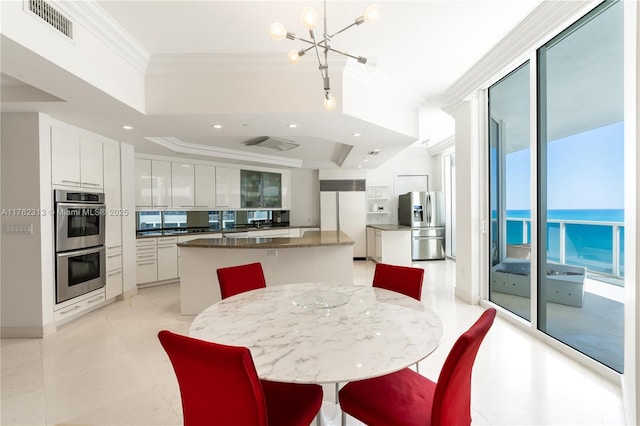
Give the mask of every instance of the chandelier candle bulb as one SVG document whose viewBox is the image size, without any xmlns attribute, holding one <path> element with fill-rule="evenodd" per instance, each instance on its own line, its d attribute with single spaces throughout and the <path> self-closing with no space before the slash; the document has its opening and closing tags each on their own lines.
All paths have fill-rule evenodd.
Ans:
<svg viewBox="0 0 640 426">
<path fill-rule="evenodd" d="M 308 9 L 303 10 L 301 20 L 302 24 L 306 29 L 310 31 L 314 29 L 317 23 L 317 16 L 316 11 L 310 8 L 306 8 Z"/>
<path fill-rule="evenodd" d="M 323 3 L 324 9 L 324 15 L 323 20 L 324 26 L 322 38 L 316 38 L 315 28 L 318 22 L 318 17 L 315 11 L 310 8 L 303 10 L 301 18 L 302 25 L 308 30 L 311 40 L 303 38 L 297 38 L 294 33 L 287 32 L 284 26 L 279 23 L 273 23 L 270 27 L 270 34 L 273 40 L 281 40 L 285 38 L 292 40 L 298 40 L 311 46 L 301 50 L 292 50 L 288 52 L 288 58 L 291 63 L 295 64 L 299 62 L 301 57 L 309 50 L 314 48 L 323 80 L 325 93 L 324 102 L 324 108 L 329 111 L 333 110 L 336 106 L 336 101 L 330 94 L 328 62 L 328 56 L 329 52 L 334 52 L 353 59 L 365 66 L 367 70 L 372 71 L 377 65 L 377 59 L 373 61 L 361 56 L 355 56 L 337 49 L 333 48 L 330 44 L 332 38 L 354 26 L 367 22 L 373 23 L 380 19 L 380 11 L 378 6 L 374 4 L 366 8 L 363 15 L 356 18 L 354 22 L 331 35 L 328 31 L 327 25 L 326 0 Z"/>
<path fill-rule="evenodd" d="M 272 24 L 271 23 L 270 29 L 269 31 L 272 39 L 278 41 L 283 39 L 287 36 L 287 32 L 285 28 L 281 23 L 276 22 Z"/>
</svg>

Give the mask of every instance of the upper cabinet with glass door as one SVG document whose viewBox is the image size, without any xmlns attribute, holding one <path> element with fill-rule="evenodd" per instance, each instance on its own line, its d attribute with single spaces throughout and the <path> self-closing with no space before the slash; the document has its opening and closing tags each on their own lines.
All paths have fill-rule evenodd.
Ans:
<svg viewBox="0 0 640 426">
<path fill-rule="evenodd" d="M 258 171 L 245 170 L 241 170 L 241 208 L 282 208 L 282 177 L 280 173 L 274 173 Z"/>
</svg>

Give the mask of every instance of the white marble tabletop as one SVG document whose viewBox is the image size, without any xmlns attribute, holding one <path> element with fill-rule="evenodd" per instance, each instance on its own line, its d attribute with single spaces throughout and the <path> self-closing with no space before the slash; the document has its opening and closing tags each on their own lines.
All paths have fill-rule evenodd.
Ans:
<svg viewBox="0 0 640 426">
<path fill-rule="evenodd" d="M 365 286 L 346 285 L 339 286 L 316 283 L 304 283 L 273 286 L 236 295 L 208 307 L 194 319 L 189 331 L 191 337 L 224 344 L 249 347 L 259 376 L 264 379 L 295 383 L 331 383 L 351 381 L 387 374 L 411 365 L 426 357 L 438 347 L 443 333 L 441 320 L 432 310 L 414 299 L 392 291 Z M 318 307 L 325 302 L 332 307 Z"/>
</svg>

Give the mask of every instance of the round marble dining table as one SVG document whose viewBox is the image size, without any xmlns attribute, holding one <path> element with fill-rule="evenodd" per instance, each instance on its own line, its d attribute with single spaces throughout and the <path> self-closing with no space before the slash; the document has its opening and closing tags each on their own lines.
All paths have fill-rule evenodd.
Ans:
<svg viewBox="0 0 640 426">
<path fill-rule="evenodd" d="M 319 283 L 303 283 L 272 286 L 235 295 L 209 306 L 195 318 L 189 329 L 190 337 L 223 344 L 249 347 L 259 376 L 263 379 L 294 383 L 332 383 L 358 380 L 387 374 L 409 366 L 423 359 L 438 347 L 443 333 L 442 321 L 431 309 L 419 301 L 396 292 L 369 286 L 343 285 L 330 285 Z"/>
</svg>

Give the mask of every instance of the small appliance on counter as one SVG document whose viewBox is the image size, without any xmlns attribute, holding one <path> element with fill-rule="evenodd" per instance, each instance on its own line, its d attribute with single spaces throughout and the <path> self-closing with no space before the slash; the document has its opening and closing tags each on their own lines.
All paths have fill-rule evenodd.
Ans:
<svg viewBox="0 0 640 426">
<path fill-rule="evenodd" d="M 410 192 L 399 196 L 398 209 L 398 217 L 399 225 L 410 226 L 412 230 L 411 240 L 412 244 L 412 260 L 439 260 L 445 258 L 445 248 L 444 244 L 445 232 L 444 192 Z"/>
</svg>

